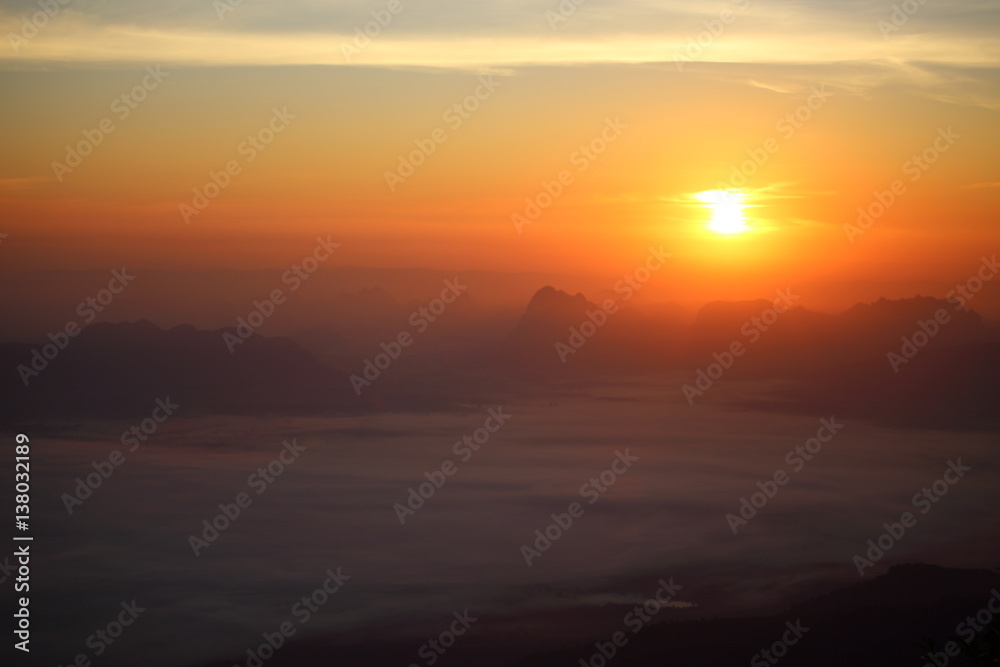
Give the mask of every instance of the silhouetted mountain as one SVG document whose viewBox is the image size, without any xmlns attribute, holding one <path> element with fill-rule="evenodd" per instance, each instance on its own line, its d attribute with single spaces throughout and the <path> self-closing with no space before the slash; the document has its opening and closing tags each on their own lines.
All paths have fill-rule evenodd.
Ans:
<svg viewBox="0 0 1000 667">
<path fill-rule="evenodd" d="M 165 328 L 189 322 L 200 329 L 213 330 L 229 326 L 256 301 L 276 288 L 284 289 L 288 298 L 281 307 L 281 315 L 266 322 L 261 332 L 267 335 L 286 335 L 313 327 L 329 327 L 347 336 L 399 328 L 415 304 L 425 303 L 439 293 L 445 280 L 454 280 L 455 272 L 415 268 L 370 268 L 337 265 L 338 257 L 333 256 L 293 293 L 282 279 L 283 270 L 268 269 L 240 270 L 235 269 L 181 270 L 143 269 L 139 277 L 97 317 L 98 321 L 149 320 Z M 26 273 L 20 281 L 0 283 L 0 310 L 18 313 L 18 317 L 0 320 L 0 341 L 15 342 L 43 338 L 55 322 L 65 322 L 83 298 L 104 286 L 108 280 L 107 270 L 49 270 Z M 555 281 L 565 281 L 585 287 L 603 284 L 601 279 L 553 274 L 469 270 L 459 275 L 482 308 L 495 311 L 521 307 L 540 286 Z"/>
<path fill-rule="evenodd" d="M 701 308 L 688 330 L 674 312 L 656 314 L 624 304 L 610 316 L 582 294 L 572 295 L 548 286 L 537 292 L 499 350 L 504 370 L 538 378 L 585 374 L 609 376 L 622 373 L 659 372 L 675 367 L 690 369 L 693 383 L 698 371 L 715 362 L 714 354 L 725 354 L 737 343 L 743 351 L 722 374 L 722 380 L 788 380 L 793 384 L 771 395 L 742 401 L 749 407 L 827 413 L 878 420 L 888 424 L 950 428 L 994 428 L 1000 424 L 1000 414 L 996 410 L 995 378 L 1000 376 L 1000 336 L 974 311 L 958 310 L 947 300 L 924 297 L 859 304 L 839 315 L 817 313 L 784 302 L 780 313 L 771 301 L 713 302 Z"/>
<path fill-rule="evenodd" d="M 836 318 L 834 335 L 843 341 L 844 346 L 855 350 L 858 359 L 872 355 L 884 355 L 887 350 L 899 346 L 901 337 L 909 337 L 920 330 L 920 322 L 930 323 L 938 314 L 944 322 L 936 334 L 929 337 L 928 348 L 992 341 L 1000 342 L 999 334 L 985 324 L 979 313 L 971 310 L 957 310 L 953 304 L 945 300 L 929 297 L 917 296 L 909 299 L 892 300 L 882 299 L 870 304 L 858 304 Z"/>
<path fill-rule="evenodd" d="M 370 344 L 364 341 L 346 337 L 339 331 L 329 327 L 313 327 L 295 333 L 289 337 L 327 366 L 340 369 L 346 368 L 357 358 L 363 358 L 369 351 Z"/>
<path fill-rule="evenodd" d="M 884 355 L 901 344 L 901 339 L 921 331 L 921 323 L 933 332 L 924 346 L 929 349 L 986 341 L 1000 341 L 1000 336 L 973 311 L 956 310 L 949 301 L 926 297 L 859 304 L 843 313 L 834 315 L 813 312 L 795 305 L 793 300 L 782 302 L 777 310 L 773 301 L 711 302 L 702 308 L 688 327 L 676 310 L 616 303 L 618 311 L 606 316 L 601 306 L 579 293 L 572 295 L 549 286 L 538 290 L 500 349 L 505 363 L 539 373 L 552 372 L 571 365 L 576 369 L 609 374 L 676 367 L 701 368 L 738 344 L 744 351 L 727 372 L 729 378 L 766 378 L 799 377 Z M 575 348 L 571 353 L 557 343 Z M 559 350 L 568 361 L 563 365 Z"/>
<path fill-rule="evenodd" d="M 566 340 L 571 327 L 577 326 L 587 318 L 587 311 L 598 310 L 598 306 L 590 302 L 580 293 L 573 295 L 546 285 L 538 291 L 529 302 L 523 314 L 505 342 L 505 347 L 515 354 L 526 355 L 530 357 L 540 356 L 555 358 L 554 346 L 557 341 Z"/>
<path fill-rule="evenodd" d="M 640 310 L 623 301 L 594 303 L 580 293 L 573 295 L 546 285 L 535 294 L 511 332 L 501 345 L 500 357 L 513 368 L 531 372 L 562 370 L 574 372 L 587 371 L 611 374 L 664 368 L 676 359 L 682 334 L 677 308 L 662 307 Z"/>
<path fill-rule="evenodd" d="M 978 313 L 956 309 L 946 300 L 918 296 L 910 299 L 892 300 L 883 299 L 870 304 L 858 304 L 842 314 L 831 315 L 812 312 L 800 307 L 793 307 L 782 313 L 773 310 L 773 303 L 761 300 L 750 302 L 717 302 L 706 305 L 698 314 L 693 328 L 689 350 L 693 364 L 698 367 L 711 358 L 712 353 L 725 351 L 735 340 L 743 345 L 747 351 L 732 368 L 731 377 L 774 377 L 799 376 L 825 369 L 841 368 L 846 364 L 886 355 L 890 350 L 901 347 L 901 337 L 912 336 L 924 321 L 931 330 L 936 314 L 944 322 L 929 339 L 926 348 L 932 348 L 976 342 L 1000 341 L 997 332 L 986 326 Z"/>
<path fill-rule="evenodd" d="M 334 411 L 355 409 L 358 405 L 346 376 L 323 366 L 291 340 L 253 335 L 239 344 L 234 330 L 200 331 L 186 324 L 165 331 L 146 321 L 116 324 L 100 323 L 83 329 L 25 385 L 16 368 L 31 367 L 33 357 L 41 368 L 33 350 L 43 350 L 43 344 L 0 344 L 0 359 L 9 370 L 0 388 L 2 399 L 12 414 L 109 415 L 149 413 L 154 399 L 168 397 L 184 405 L 187 411 L 314 410 Z M 223 334 L 230 334 L 228 346 Z"/>
<path fill-rule="evenodd" d="M 838 315 L 819 314 L 796 306 L 777 314 L 768 300 L 707 304 L 687 329 L 675 310 L 616 302 L 610 306 L 546 286 L 536 292 L 508 334 L 497 344 L 491 337 L 502 335 L 502 321 L 480 312 L 464 293 L 435 318 L 416 327 L 408 315 L 416 313 L 377 288 L 343 297 L 359 308 L 398 309 L 389 337 L 353 337 L 325 327 L 300 333 L 302 343 L 340 370 L 331 370 L 291 339 L 254 335 L 239 343 L 234 330 L 200 331 L 186 324 L 165 331 L 146 321 L 129 324 L 99 323 L 86 328 L 50 361 L 40 357 L 44 344 L 0 344 L 0 359 L 10 370 L 0 392 L 13 414 L 51 412 L 97 414 L 145 409 L 155 397 L 186 394 L 189 404 L 203 410 L 351 410 L 360 406 L 347 375 L 361 372 L 368 358 L 381 352 L 380 344 L 408 329 L 415 340 L 369 396 L 381 402 L 416 396 L 461 397 L 455 374 L 465 374 L 464 386 L 480 386 L 475 377 L 494 377 L 498 373 L 535 378 L 661 372 L 674 368 L 702 369 L 738 341 L 745 349 L 721 379 L 784 379 L 794 381 L 789 389 L 745 402 L 748 406 L 812 412 L 829 412 L 899 424 L 990 429 L 1000 423 L 994 409 L 993 379 L 1000 368 L 1000 339 L 974 311 L 957 311 L 949 302 L 927 297 L 860 304 Z M 34 362 L 40 371 L 24 385 L 20 376 Z"/>
</svg>

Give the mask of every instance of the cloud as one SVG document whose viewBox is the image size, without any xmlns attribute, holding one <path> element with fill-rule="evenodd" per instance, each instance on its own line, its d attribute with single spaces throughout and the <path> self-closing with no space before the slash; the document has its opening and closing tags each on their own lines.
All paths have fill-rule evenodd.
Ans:
<svg viewBox="0 0 1000 667">
<path fill-rule="evenodd" d="M 10 67 L 27 61 L 112 62 L 148 62 L 225 65 L 354 64 L 393 66 L 475 67 L 537 63 L 670 62 L 701 38 L 696 62 L 779 63 L 866 61 L 925 62 L 970 65 L 994 64 L 1000 60 L 1000 46 L 987 26 L 996 25 L 1000 7 L 968 0 L 942 8 L 926 5 L 885 40 L 876 25 L 891 10 L 866 3 L 752 2 L 745 8 L 734 2 L 694 5 L 678 2 L 655 3 L 632 0 L 624 3 L 590 0 L 552 26 L 545 12 L 558 12 L 559 2 L 521 0 L 502 3 L 462 3 L 448 0 L 404 2 L 398 15 L 387 14 L 384 2 L 359 3 L 300 1 L 279 4 L 246 0 L 220 16 L 209 2 L 84 3 L 71 5 L 49 20 L 25 44 L 0 50 L 0 66 Z M 32 13 L 0 11 L 0 32 L 19 34 Z M 374 37 L 348 61 L 343 46 L 352 44 L 367 22 Z M 727 25 L 719 22 L 723 10 L 731 12 Z M 373 12 L 382 17 L 383 25 L 374 24 Z M 717 34 L 704 38 L 711 27 Z"/>
</svg>

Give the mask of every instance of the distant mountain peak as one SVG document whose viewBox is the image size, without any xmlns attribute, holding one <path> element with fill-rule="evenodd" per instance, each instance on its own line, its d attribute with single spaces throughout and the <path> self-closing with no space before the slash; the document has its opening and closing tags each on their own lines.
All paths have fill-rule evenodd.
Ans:
<svg viewBox="0 0 1000 667">
<path fill-rule="evenodd" d="M 572 296 L 568 292 L 546 285 L 540 289 L 534 294 L 527 307 L 527 312 L 550 312 L 554 310 L 587 308 L 595 306 L 583 294 L 579 292 Z"/>
</svg>

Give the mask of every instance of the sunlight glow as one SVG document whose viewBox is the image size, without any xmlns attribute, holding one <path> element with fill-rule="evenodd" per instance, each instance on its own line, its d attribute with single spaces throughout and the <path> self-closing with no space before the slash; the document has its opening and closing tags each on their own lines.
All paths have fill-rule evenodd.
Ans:
<svg viewBox="0 0 1000 667">
<path fill-rule="evenodd" d="M 695 198 L 704 203 L 711 211 L 712 216 L 708 226 L 711 230 L 721 234 L 735 234 L 746 231 L 748 227 L 743 213 L 746 195 L 738 191 L 711 190 L 695 194 Z"/>
</svg>

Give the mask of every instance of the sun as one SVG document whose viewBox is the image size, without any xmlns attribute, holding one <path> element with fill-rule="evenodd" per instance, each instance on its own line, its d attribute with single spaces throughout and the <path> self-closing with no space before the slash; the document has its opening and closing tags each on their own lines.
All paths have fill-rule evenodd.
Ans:
<svg viewBox="0 0 1000 667">
<path fill-rule="evenodd" d="M 712 216 L 708 225 L 709 229 L 721 234 L 738 234 L 749 229 L 743 213 L 746 196 L 742 192 L 736 191 L 711 190 L 695 194 L 695 198 L 704 203 L 711 211 Z"/>
</svg>

